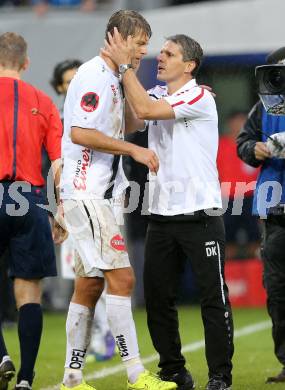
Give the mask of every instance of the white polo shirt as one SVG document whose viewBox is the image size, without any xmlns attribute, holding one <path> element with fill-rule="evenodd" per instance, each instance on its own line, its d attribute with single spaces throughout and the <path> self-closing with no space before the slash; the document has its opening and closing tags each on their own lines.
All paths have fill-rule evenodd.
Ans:
<svg viewBox="0 0 285 390">
<path fill-rule="evenodd" d="M 64 106 L 64 133 L 62 141 L 63 170 L 61 180 L 61 199 L 101 199 L 115 197 L 121 194 L 128 185 L 122 166 L 122 157 L 89 149 L 71 142 L 71 127 L 75 126 L 90 129 L 95 129 L 115 139 L 123 139 L 124 129 L 124 102 L 118 76 L 110 69 L 102 58 L 97 56 L 81 66 L 70 84 Z"/>
<path fill-rule="evenodd" d="M 149 209 L 151 213 L 168 216 L 189 213 L 199 210 L 222 207 L 220 186 L 216 164 L 218 145 L 218 122 L 216 106 L 214 99 L 210 92 L 198 86 L 194 78 L 172 95 L 168 95 L 166 87 L 157 86 L 147 92 L 154 99 L 164 98 L 173 107 L 175 114 L 175 120 L 154 120 L 149 122 L 149 148 L 156 152 L 160 161 L 160 167 L 156 176 L 150 174 L 150 205 Z"/>
</svg>

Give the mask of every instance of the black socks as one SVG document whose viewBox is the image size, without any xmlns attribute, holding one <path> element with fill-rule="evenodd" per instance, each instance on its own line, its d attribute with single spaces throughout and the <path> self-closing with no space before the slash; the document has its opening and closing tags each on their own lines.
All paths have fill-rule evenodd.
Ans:
<svg viewBox="0 0 285 390">
<path fill-rule="evenodd" d="M 31 304 L 26 304 L 20 307 L 19 311 L 18 328 L 18 332 L 20 345 L 21 361 L 21 367 L 18 374 L 17 379 L 17 384 L 22 380 L 28 381 L 30 385 L 32 385 L 34 373 L 34 368 L 39 348 L 41 337 L 43 324 L 43 320 L 42 309 L 40 304 L 30 303 Z M 1 335 L 0 337 L 0 349 L 1 347 Z"/>
</svg>

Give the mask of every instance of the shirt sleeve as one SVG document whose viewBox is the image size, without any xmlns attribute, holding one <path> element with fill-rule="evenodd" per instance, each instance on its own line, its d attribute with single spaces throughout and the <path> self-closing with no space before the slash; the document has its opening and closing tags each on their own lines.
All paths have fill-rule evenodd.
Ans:
<svg viewBox="0 0 285 390">
<path fill-rule="evenodd" d="M 62 123 L 61 118 L 60 120 L 60 115 L 55 105 L 51 102 L 51 110 L 49 118 L 49 125 L 47 130 L 45 139 L 44 144 L 46 150 L 51 161 L 55 160 L 61 157 L 61 141 L 63 132 Z"/>
<path fill-rule="evenodd" d="M 89 77 L 79 79 L 77 84 L 76 99 L 72 115 L 71 126 L 94 129 L 100 130 L 101 126 L 106 120 L 107 111 L 106 113 L 107 106 L 106 103 L 111 99 L 111 88 L 102 75 L 102 73 L 99 74 L 95 73 L 91 78 Z"/>
<path fill-rule="evenodd" d="M 203 88 L 195 87 L 190 90 L 180 94 L 174 94 L 170 96 L 164 97 L 164 98 L 172 107 L 175 113 L 175 118 L 178 119 L 183 118 L 196 119 L 207 120 L 211 118 L 216 112 L 214 100 L 209 92 Z"/>
</svg>

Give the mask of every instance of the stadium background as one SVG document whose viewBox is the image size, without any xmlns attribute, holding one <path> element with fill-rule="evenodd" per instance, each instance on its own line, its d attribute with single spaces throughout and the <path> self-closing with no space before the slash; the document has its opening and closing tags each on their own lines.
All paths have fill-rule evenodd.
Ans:
<svg viewBox="0 0 285 390">
<path fill-rule="evenodd" d="M 156 83 L 156 56 L 165 37 L 178 33 L 185 33 L 198 40 L 204 49 L 205 59 L 198 79 L 200 83 L 211 85 L 217 95 L 216 100 L 220 121 L 220 133 L 225 132 L 225 117 L 233 110 L 243 110 L 248 111 L 257 99 L 254 77 L 254 66 L 264 63 L 266 55 L 271 51 L 285 45 L 285 0 L 239 0 L 203 1 L 171 7 L 162 7 L 168 2 L 163 0 L 145 1 L 114 1 L 98 2 L 96 10 L 90 13 L 83 13 L 76 9 L 52 9 L 43 17 L 39 17 L 28 7 L 13 7 L 9 4 L 0 8 L 0 34 L 7 31 L 14 31 L 23 35 L 28 42 L 31 67 L 24 75 L 23 79 L 46 91 L 60 107 L 63 103 L 54 93 L 49 82 L 55 64 L 67 58 L 76 58 L 87 60 L 97 53 L 102 45 L 106 22 L 113 11 L 120 8 L 130 8 L 140 10 L 152 26 L 153 34 L 149 46 L 148 57 L 143 61 L 140 71 L 141 80 L 146 87 L 150 87 Z M 261 323 L 262 344 L 259 339 L 260 333 L 250 336 L 250 342 L 245 339 L 236 347 L 243 364 L 237 364 L 240 374 L 241 382 L 236 382 L 235 389 L 263 389 L 263 382 L 254 377 L 257 372 L 264 377 L 276 370 L 269 330 L 270 325 L 264 308 L 265 296 L 263 291 L 260 299 L 249 302 L 238 301 L 237 305 L 261 306 L 260 309 L 245 309 L 235 311 L 236 327 L 244 327 L 257 323 Z M 56 316 L 52 314 L 47 319 L 48 329 L 41 348 L 38 371 L 45 378 L 36 383 L 36 389 L 43 388 L 56 384 L 60 379 L 64 350 L 64 314 Z M 70 284 L 60 278 L 56 281 L 47 281 L 47 288 L 55 291 L 53 306 L 57 309 L 65 309 Z M 191 336 L 186 336 L 188 325 L 186 310 L 182 310 L 182 329 L 186 344 L 203 338 L 198 310 L 194 310 L 192 314 Z M 182 288 L 182 299 L 185 304 L 196 299 L 196 293 L 190 270 L 187 270 Z M 136 316 L 142 338 L 146 323 L 143 311 L 138 311 Z M 198 373 L 198 381 L 205 382 L 205 366 L 194 363 L 194 368 Z M 101 388 L 120 390 L 118 386 L 104 378 Z M 50 347 L 57 340 L 62 340 L 60 355 L 55 357 L 55 350 Z M 142 351 L 148 355 L 153 352 L 148 337 Z M 58 366 L 53 375 L 46 375 L 46 368 Z M 256 363 L 256 359 L 261 363 L 257 369 L 250 371 L 249 364 Z M 10 344 L 14 343 L 13 330 L 9 330 Z M 199 352 L 198 360 L 203 360 L 202 352 Z M 257 288 L 261 290 L 261 276 Z M 266 367 L 266 373 L 262 371 L 262 366 Z M 248 291 L 250 299 L 252 291 Z M 106 367 L 113 366 L 109 362 Z"/>
<path fill-rule="evenodd" d="M 192 0 L 185 4 L 177 6 L 165 6 L 172 2 L 168 0 L 107 0 L 97 0 L 95 12 L 83 13 L 77 8 L 58 7 L 50 9 L 44 16 L 39 17 L 30 6 L 14 7 L 8 1 L 0 9 L 0 33 L 7 31 L 14 31 L 23 35 L 29 44 L 29 55 L 31 59 L 31 66 L 24 75 L 24 79 L 42 89 L 51 96 L 60 108 L 63 104 L 62 100 L 56 95 L 49 82 L 55 64 L 67 58 L 78 58 L 85 61 L 98 53 L 103 43 L 106 22 L 113 11 L 120 8 L 130 8 L 140 10 L 152 26 L 153 34 L 149 45 L 147 58 L 143 60 L 140 70 L 140 77 L 145 87 L 152 87 L 156 82 L 156 58 L 165 37 L 178 33 L 185 33 L 198 40 L 204 49 L 205 57 L 198 79 L 200 83 L 210 85 L 216 93 L 216 101 L 219 114 L 219 127 L 221 135 L 225 130 L 225 119 L 230 112 L 239 110 L 248 111 L 257 99 L 254 77 L 254 66 L 264 63 L 266 55 L 271 51 L 284 45 L 285 27 L 283 19 L 285 8 L 285 0 L 234 0 L 206 1 Z M 57 309 L 65 309 L 71 289 L 70 283 L 59 278 L 55 281 L 46 281 L 46 290 L 51 292 L 50 305 Z M 197 300 L 197 293 L 190 269 L 186 269 L 181 294 L 183 303 Z M 235 292 L 245 289 L 244 282 L 234 284 Z M 265 297 L 262 291 L 262 297 L 257 298 L 258 304 L 264 304 Z M 236 278 L 240 277 L 241 271 L 235 269 Z M 184 3 L 188 2 L 176 0 L 171 3 Z M 256 288 L 261 288 L 261 282 Z"/>
</svg>

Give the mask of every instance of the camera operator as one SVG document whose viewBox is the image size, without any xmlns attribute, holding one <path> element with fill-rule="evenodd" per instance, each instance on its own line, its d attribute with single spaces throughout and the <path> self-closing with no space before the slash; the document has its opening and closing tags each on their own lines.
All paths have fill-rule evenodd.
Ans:
<svg viewBox="0 0 285 390">
<path fill-rule="evenodd" d="M 284 103 L 285 91 L 285 46 L 269 54 L 267 58 L 267 65 L 256 68 L 256 76 L 258 83 L 260 100 L 253 108 L 250 113 L 248 119 L 237 138 L 238 152 L 239 157 L 248 164 L 254 167 L 261 166 L 261 170 L 258 178 L 254 195 L 253 208 L 253 214 L 265 219 L 262 248 L 262 257 L 264 264 L 264 284 L 268 295 L 267 304 L 268 312 L 272 320 L 272 333 L 274 342 L 275 354 L 283 367 L 278 375 L 267 378 L 266 383 L 285 382 L 285 159 L 285 107 Z"/>
</svg>

